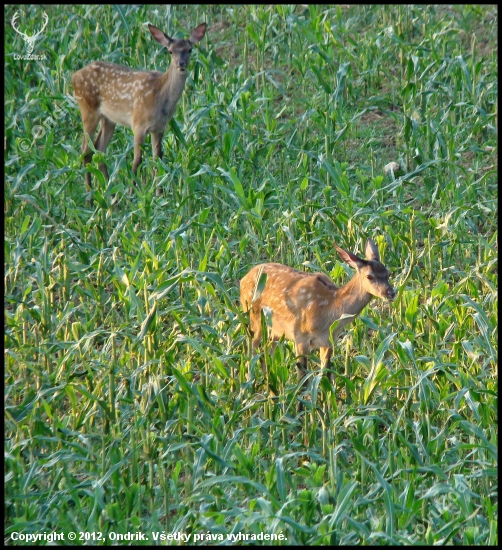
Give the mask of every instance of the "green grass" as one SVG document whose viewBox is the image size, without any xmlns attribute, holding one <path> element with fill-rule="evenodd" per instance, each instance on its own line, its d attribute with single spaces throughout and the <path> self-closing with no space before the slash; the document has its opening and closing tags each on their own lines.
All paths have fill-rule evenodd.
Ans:
<svg viewBox="0 0 502 550">
<path fill-rule="evenodd" d="M 87 533 L 87 544 L 112 543 L 112 533 L 145 533 L 151 543 L 174 544 L 154 537 L 159 533 L 191 535 L 187 544 L 220 544 L 232 534 L 240 544 L 261 544 L 251 537 L 281 535 L 271 544 L 498 544 L 497 378 L 498 231 L 497 218 L 497 9 L 494 5 L 230 6 L 46 6 L 49 23 L 32 52 L 43 60 L 15 59 L 27 52 L 22 37 L 6 24 L 5 83 L 4 298 L 5 312 L 5 527 L 8 544 L 26 544 L 28 534 Z M 342 285 L 353 272 L 335 255 L 334 243 L 361 255 L 367 236 L 375 239 L 399 296 L 391 306 L 373 301 L 333 350 L 334 386 L 321 376 L 317 352 L 309 358 L 310 382 L 305 396 L 297 385 L 294 352 L 289 342 L 278 346 L 263 377 L 258 358 L 249 356 L 247 319 L 238 306 L 238 281 L 259 261 L 278 261 L 300 269 L 324 271 Z M 80 153 L 82 122 L 72 98 L 71 74 L 95 59 L 155 70 L 165 70 L 169 56 L 144 29 L 147 21 L 176 36 L 186 36 L 202 20 L 208 23 L 207 35 L 193 53 L 185 92 L 163 141 L 164 159 L 154 163 L 148 138 L 137 189 L 132 184 L 133 134 L 118 127 L 105 155 L 111 182 L 100 178 L 98 154 L 92 163 L 94 195 L 89 207 Z M 5 21 L 19 8 L 18 26 L 32 36 L 42 25 L 42 8 L 7 6 Z M 399 162 L 400 176 L 383 172 L 388 162 Z M 298 414 L 298 398 L 306 403 Z"/>
</svg>

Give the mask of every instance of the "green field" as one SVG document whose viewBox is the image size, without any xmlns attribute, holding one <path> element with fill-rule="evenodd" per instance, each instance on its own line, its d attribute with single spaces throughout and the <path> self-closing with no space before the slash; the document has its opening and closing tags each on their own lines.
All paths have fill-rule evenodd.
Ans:
<svg viewBox="0 0 502 550">
<path fill-rule="evenodd" d="M 63 544 L 132 544 L 118 536 L 145 536 L 133 544 L 243 545 L 410 544 L 494 545 L 498 542 L 497 373 L 498 248 L 497 195 L 498 8 L 494 5 L 52 6 L 10 5 L 5 8 L 5 179 L 4 202 L 5 449 L 5 544 L 48 544 L 53 533 L 63 533 Z M 272 356 L 265 353 L 266 373 L 249 350 L 248 316 L 239 308 L 239 280 L 257 263 L 274 260 L 305 271 L 323 271 L 341 286 L 354 272 L 337 255 L 334 244 L 362 256 L 367 237 L 374 239 L 399 295 L 391 305 L 375 298 L 338 341 L 332 358 L 333 384 L 321 372 L 318 351 L 310 354 L 308 387 L 298 387 L 293 344 L 281 342 Z M 132 182 L 133 132 L 118 126 L 105 154 L 93 155 L 93 197 L 86 189 L 80 149 L 84 130 L 71 85 L 71 74 L 95 59 L 164 72 L 170 55 L 149 35 L 147 21 L 176 37 L 185 37 L 203 20 L 209 25 L 206 36 L 193 50 L 186 87 L 163 141 L 164 159 L 153 161 L 148 137 L 135 188 Z M 17 10 L 17 28 L 31 37 L 43 27 L 43 9 L 49 19 L 27 60 L 28 45 L 10 23 Z M 111 177 L 107 183 L 97 167 L 104 157 Z M 383 170 L 390 161 L 401 165 L 396 174 Z"/>
</svg>

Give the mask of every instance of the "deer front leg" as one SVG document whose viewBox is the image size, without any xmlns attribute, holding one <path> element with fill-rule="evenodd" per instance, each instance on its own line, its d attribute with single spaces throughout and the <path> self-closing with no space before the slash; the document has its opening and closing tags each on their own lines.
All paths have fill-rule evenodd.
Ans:
<svg viewBox="0 0 502 550">
<path fill-rule="evenodd" d="M 163 133 L 158 132 L 160 133 L 152 133 L 152 146 L 153 156 L 154 160 L 158 158 L 162 159 L 163 154 L 162 151 L 162 141 Z"/>
<path fill-rule="evenodd" d="M 134 148 L 134 157 L 133 166 L 132 171 L 133 169 L 133 173 L 136 177 L 137 171 L 137 170 L 142 161 L 142 155 L 141 146 L 143 142 L 136 142 L 136 140 L 135 139 Z"/>
<path fill-rule="evenodd" d="M 85 177 L 86 183 L 88 191 L 92 191 L 92 186 L 91 173 L 87 171 L 86 170 Z M 91 161 L 92 159 L 92 150 L 91 152 L 89 147 L 90 152 L 85 154 L 83 162 L 85 168 Z"/>
</svg>

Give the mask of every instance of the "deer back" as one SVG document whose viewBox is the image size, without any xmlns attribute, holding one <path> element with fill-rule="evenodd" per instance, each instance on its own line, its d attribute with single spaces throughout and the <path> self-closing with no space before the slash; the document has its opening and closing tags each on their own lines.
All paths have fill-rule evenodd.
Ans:
<svg viewBox="0 0 502 550">
<path fill-rule="evenodd" d="M 258 314 L 263 308 L 269 308 L 272 312 L 272 320 L 273 332 L 280 336 L 283 332 L 289 339 L 294 339 L 296 334 L 322 331 L 332 323 L 333 313 L 331 312 L 338 288 L 328 276 L 322 273 L 306 273 L 281 264 L 273 263 L 257 265 L 242 279 L 240 287 L 241 305 L 245 311 L 251 309 L 253 314 Z M 267 277 L 263 292 L 252 302 L 260 273 L 266 273 Z"/>
</svg>

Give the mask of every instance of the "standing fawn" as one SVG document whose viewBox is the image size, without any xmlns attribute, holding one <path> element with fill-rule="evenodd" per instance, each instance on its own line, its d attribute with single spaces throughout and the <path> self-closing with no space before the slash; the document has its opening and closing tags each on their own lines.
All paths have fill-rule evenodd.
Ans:
<svg viewBox="0 0 502 550">
<path fill-rule="evenodd" d="M 348 322 L 357 317 L 374 296 L 391 301 L 395 298 L 396 292 L 389 284 L 389 272 L 381 262 L 376 244 L 368 238 L 365 249 L 366 261 L 334 245 L 338 253 L 345 262 L 357 271 L 351 280 L 342 287 L 338 287 L 323 273 L 306 273 L 278 263 L 267 263 L 254 266 L 240 282 L 240 302 L 244 311 L 250 311 L 250 327 L 253 334 L 252 346 L 254 351 L 260 346 L 262 326 L 261 321 L 261 310 L 268 308 L 271 312 L 271 337 L 274 341 L 283 337 L 294 342 L 298 359 L 297 368 L 298 382 L 304 377 L 308 354 L 311 349 L 319 349 L 322 368 L 329 369 L 332 350 L 330 339 L 330 328 L 334 321 L 340 320 L 333 333 L 333 343 Z M 261 273 L 266 273 L 267 277 L 263 291 L 259 294 L 258 286 Z"/>
<path fill-rule="evenodd" d="M 206 23 L 202 23 L 195 28 L 188 39 L 174 40 L 155 27 L 149 24 L 149 30 L 155 40 L 167 48 L 171 56 L 171 62 L 167 72 L 135 70 L 124 66 L 100 61 L 93 62 L 76 72 L 71 79 L 81 114 L 84 130 L 82 149 L 85 167 L 91 160 L 92 155 L 87 136 L 92 140 L 99 122 L 100 128 L 94 145 L 96 150 L 105 152 L 117 124 L 132 128 L 134 135 L 134 153 L 133 172 L 135 176 L 142 157 L 141 147 L 147 134 L 151 133 L 152 141 L 153 159 L 162 158 L 161 140 L 167 124 L 172 117 L 184 88 L 187 75 L 187 70 L 193 45 L 202 40 L 206 31 Z M 108 176 L 106 165 L 102 162 L 99 167 L 107 180 Z M 91 173 L 86 171 L 86 183 L 91 189 Z"/>
</svg>

